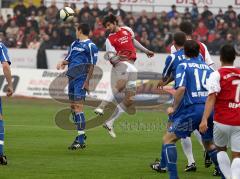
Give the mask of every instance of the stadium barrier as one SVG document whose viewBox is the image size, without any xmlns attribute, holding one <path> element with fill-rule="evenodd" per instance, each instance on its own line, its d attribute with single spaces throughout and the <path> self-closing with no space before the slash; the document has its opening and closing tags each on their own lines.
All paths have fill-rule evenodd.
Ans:
<svg viewBox="0 0 240 179">
<path fill-rule="evenodd" d="M 12 61 L 12 71 L 15 96 L 24 96 L 29 97 L 44 98 L 48 99 L 53 98 L 67 98 L 67 79 L 65 76 L 64 71 L 59 71 L 55 70 L 56 64 L 66 56 L 66 50 L 47 50 L 46 52 L 49 69 L 44 70 L 36 69 L 36 56 L 37 52 L 36 50 L 22 49 L 10 49 L 9 54 Z M 157 81 L 159 80 L 167 54 L 155 54 L 154 58 L 148 59 L 144 53 L 138 53 L 137 55 L 138 59 L 135 64 L 139 72 L 138 75 L 139 78 L 137 82 L 138 86 L 138 95 L 135 99 L 140 101 L 143 99 L 148 100 L 154 103 L 157 101 L 160 103 L 167 103 L 171 100 L 170 96 L 172 92 L 169 86 L 164 89 L 164 91 L 158 91 L 156 88 Z M 99 59 L 94 72 L 94 79 L 92 82 L 92 89 L 90 94 L 88 97 L 101 100 L 105 98 L 107 92 L 111 92 L 111 65 L 103 58 L 104 52 L 99 52 Z M 6 89 L 6 81 L 3 75 L 0 75 L 0 95 L 4 96 Z M 212 56 L 212 57 L 218 69 L 219 65 L 220 67 L 219 56 Z M 236 66 L 240 67 L 240 59 L 236 60 Z"/>
</svg>

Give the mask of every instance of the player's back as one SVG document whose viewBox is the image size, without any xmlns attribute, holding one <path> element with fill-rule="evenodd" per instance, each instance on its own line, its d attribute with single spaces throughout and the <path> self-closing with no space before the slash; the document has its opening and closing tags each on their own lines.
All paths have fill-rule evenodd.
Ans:
<svg viewBox="0 0 240 179">
<path fill-rule="evenodd" d="M 223 67 L 214 73 L 219 73 L 220 91 L 217 96 L 215 108 L 215 120 L 221 123 L 229 125 L 236 125 L 240 126 L 240 69 L 233 67 Z"/>
<path fill-rule="evenodd" d="M 170 55 L 166 58 L 165 65 L 163 71 L 163 78 L 166 78 L 172 74 L 172 75 L 175 80 L 177 66 L 181 63 L 186 59 L 184 53 L 184 49 L 182 48 Z"/>
<path fill-rule="evenodd" d="M 183 86 L 186 88 L 184 96 L 182 101 L 184 106 L 188 106 L 194 104 L 204 104 L 208 95 L 208 93 L 206 83 L 207 77 L 208 79 L 210 75 L 213 71 L 206 63 L 202 61 L 201 57 L 200 56 L 195 58 L 187 59 L 177 67 L 176 82 L 176 86 L 179 87 Z"/>
</svg>

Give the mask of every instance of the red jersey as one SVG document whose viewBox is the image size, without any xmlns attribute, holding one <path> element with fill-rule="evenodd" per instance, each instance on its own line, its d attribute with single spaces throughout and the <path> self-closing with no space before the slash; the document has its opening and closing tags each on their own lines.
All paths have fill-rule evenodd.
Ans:
<svg viewBox="0 0 240 179">
<path fill-rule="evenodd" d="M 225 125 L 240 126 L 240 69 L 238 69 L 234 67 L 223 67 L 213 73 L 212 73 L 209 79 L 209 83 L 211 84 L 209 87 L 209 93 L 217 93 L 217 96 L 214 111 L 214 120 Z"/>
<path fill-rule="evenodd" d="M 134 33 L 131 28 L 127 27 L 120 27 L 120 30 L 115 33 L 110 33 L 106 41 L 106 51 L 108 51 L 120 53 L 125 50 L 131 51 L 131 54 L 128 59 L 134 61 L 136 60 L 136 50 L 133 43 Z"/>
</svg>

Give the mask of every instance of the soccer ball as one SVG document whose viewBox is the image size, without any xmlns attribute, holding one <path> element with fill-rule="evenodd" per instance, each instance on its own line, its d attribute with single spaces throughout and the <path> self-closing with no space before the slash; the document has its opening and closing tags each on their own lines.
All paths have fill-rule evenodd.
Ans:
<svg viewBox="0 0 240 179">
<path fill-rule="evenodd" d="M 60 12 L 60 19 L 62 19 L 64 21 L 68 21 L 73 19 L 74 15 L 74 10 L 72 8 L 68 7 L 65 7 L 61 9 Z"/>
</svg>

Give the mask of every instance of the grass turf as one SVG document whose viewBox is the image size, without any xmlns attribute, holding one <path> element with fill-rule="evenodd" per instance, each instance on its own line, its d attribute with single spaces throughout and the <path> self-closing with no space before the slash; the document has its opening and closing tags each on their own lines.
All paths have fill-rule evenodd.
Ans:
<svg viewBox="0 0 240 179">
<path fill-rule="evenodd" d="M 160 174 L 150 169 L 149 164 L 154 161 L 156 157 L 159 157 L 162 135 L 164 131 L 164 124 L 167 117 L 163 113 L 157 112 L 139 112 L 135 115 L 129 116 L 125 114 L 121 116 L 121 120 L 117 121 L 116 128 L 117 138 L 113 140 L 101 126 L 87 131 L 87 146 L 86 150 L 70 151 L 67 148 L 72 142 L 76 134 L 76 131 L 68 131 L 60 129 L 55 125 L 54 116 L 58 110 L 66 106 L 50 100 L 16 99 L 3 99 L 4 118 L 6 127 L 5 144 L 5 152 L 8 158 L 9 165 L 5 166 L 0 166 L 0 179 L 8 178 L 13 179 L 28 179 L 75 178 L 79 178 L 86 179 L 90 178 L 123 179 L 143 179 L 168 178 L 168 174 Z M 203 163 L 203 152 L 201 147 L 192 136 L 194 156 L 197 162 L 197 172 L 193 173 L 187 173 L 183 172 L 186 164 L 186 160 L 178 141 L 178 166 L 179 174 L 181 179 L 188 179 L 217 178 L 212 176 L 213 168 L 205 169 Z M 94 114 L 92 110 L 88 108 L 86 111 L 87 118 Z"/>
</svg>

